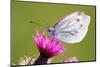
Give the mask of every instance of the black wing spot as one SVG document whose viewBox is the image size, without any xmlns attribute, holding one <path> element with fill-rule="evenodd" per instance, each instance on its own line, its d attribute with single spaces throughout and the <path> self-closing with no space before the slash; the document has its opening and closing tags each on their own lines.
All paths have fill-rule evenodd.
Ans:
<svg viewBox="0 0 100 67">
<path fill-rule="evenodd" d="M 76 21 L 81 21 L 78 19 L 76 19 Z"/>
</svg>

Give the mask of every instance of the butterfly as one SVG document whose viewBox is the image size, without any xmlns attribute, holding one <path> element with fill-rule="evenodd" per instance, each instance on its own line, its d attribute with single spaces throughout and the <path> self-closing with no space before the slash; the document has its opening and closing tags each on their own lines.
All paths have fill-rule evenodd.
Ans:
<svg viewBox="0 0 100 67">
<path fill-rule="evenodd" d="M 88 31 L 89 26 L 90 22 L 90 16 L 87 15 L 83 12 L 74 12 L 72 13 L 68 15 L 67 15 L 56 23 L 53 27 L 48 29 L 48 31 L 54 39 L 58 39 L 64 42 L 69 43 L 76 43 L 81 42 L 84 38 L 86 34 Z"/>
</svg>

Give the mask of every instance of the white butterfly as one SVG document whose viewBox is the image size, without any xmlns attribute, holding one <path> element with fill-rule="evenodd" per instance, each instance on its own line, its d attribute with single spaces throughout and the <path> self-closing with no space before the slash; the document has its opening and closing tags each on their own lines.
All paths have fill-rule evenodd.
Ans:
<svg viewBox="0 0 100 67">
<path fill-rule="evenodd" d="M 55 38 L 67 43 L 76 43 L 82 41 L 88 31 L 88 29 L 90 22 L 90 16 L 87 15 L 83 12 L 75 12 L 66 16 L 57 23 L 51 28 L 48 30 L 51 34 L 53 38 Z"/>
</svg>

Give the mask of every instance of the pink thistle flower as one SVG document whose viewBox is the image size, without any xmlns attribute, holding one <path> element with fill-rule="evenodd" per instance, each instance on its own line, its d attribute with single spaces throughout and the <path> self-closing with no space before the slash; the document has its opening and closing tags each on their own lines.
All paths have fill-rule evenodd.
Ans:
<svg viewBox="0 0 100 67">
<path fill-rule="evenodd" d="M 35 39 L 34 37 L 33 37 L 36 43 L 37 48 L 38 48 L 40 53 L 40 57 L 37 59 L 40 64 L 42 64 L 44 59 L 46 61 L 47 61 L 49 57 L 50 58 L 54 56 L 56 56 L 60 54 L 64 51 L 65 48 L 62 46 L 61 46 L 59 42 L 54 40 L 55 39 L 49 38 L 48 38 L 46 34 L 39 34 L 37 31 Z M 40 58 L 42 61 L 40 63 Z M 42 58 L 43 59 L 41 59 L 41 58 Z M 45 63 L 46 63 L 47 62 L 45 62 Z"/>
</svg>

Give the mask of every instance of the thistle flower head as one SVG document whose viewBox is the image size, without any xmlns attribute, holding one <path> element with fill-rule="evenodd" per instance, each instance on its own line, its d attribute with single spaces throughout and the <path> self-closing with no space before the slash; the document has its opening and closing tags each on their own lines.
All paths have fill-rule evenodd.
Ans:
<svg viewBox="0 0 100 67">
<path fill-rule="evenodd" d="M 41 34 L 37 32 L 35 37 L 34 38 L 34 39 L 36 43 L 36 45 L 39 50 L 41 56 L 48 57 L 49 58 L 60 54 L 64 51 L 64 47 L 62 46 L 61 45 L 59 42 L 54 40 L 55 39 L 49 38 L 48 38 L 46 34 Z"/>
</svg>

